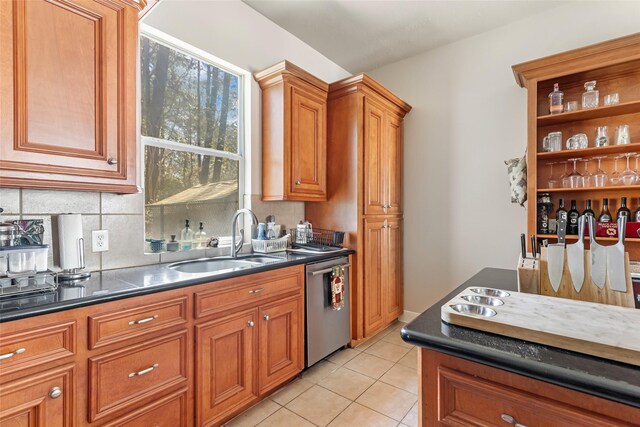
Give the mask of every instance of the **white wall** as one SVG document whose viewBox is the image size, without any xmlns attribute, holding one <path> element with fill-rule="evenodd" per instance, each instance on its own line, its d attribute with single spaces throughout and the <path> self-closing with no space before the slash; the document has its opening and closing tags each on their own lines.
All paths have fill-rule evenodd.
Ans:
<svg viewBox="0 0 640 427">
<path fill-rule="evenodd" d="M 405 310 L 421 312 L 483 267 L 515 268 L 519 247 L 519 234 L 526 231 L 526 210 L 510 203 L 504 160 L 523 155 L 526 144 L 526 91 L 517 86 L 510 68 L 514 64 L 640 31 L 640 2 L 570 2 L 570 3 L 470 38 L 371 71 L 371 75 L 414 106 L 405 121 L 404 189 L 405 201 Z"/>
</svg>

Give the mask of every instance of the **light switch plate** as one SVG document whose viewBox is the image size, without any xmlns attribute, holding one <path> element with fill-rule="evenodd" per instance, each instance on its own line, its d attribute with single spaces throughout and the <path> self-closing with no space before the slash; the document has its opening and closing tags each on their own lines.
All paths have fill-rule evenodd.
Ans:
<svg viewBox="0 0 640 427">
<path fill-rule="evenodd" d="M 109 243 L 108 230 L 92 230 L 92 252 L 103 252 L 109 250 Z"/>
</svg>

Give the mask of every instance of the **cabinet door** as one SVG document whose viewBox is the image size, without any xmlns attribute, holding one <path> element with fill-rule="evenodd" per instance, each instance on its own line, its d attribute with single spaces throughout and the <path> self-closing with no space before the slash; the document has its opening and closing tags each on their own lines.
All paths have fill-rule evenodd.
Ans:
<svg viewBox="0 0 640 427">
<path fill-rule="evenodd" d="M 2 22 L 0 29 L 0 175 L 6 184 L 31 187 L 91 189 L 110 191 L 135 192 L 136 96 L 135 84 L 137 33 L 137 9 L 120 0 L 101 1 L 85 0 L 18 0 L 0 3 Z"/>
<path fill-rule="evenodd" d="M 326 200 L 326 101 L 314 97 L 310 94 L 296 87 L 291 87 L 291 154 L 289 190 L 292 196 L 305 196 L 305 200 Z"/>
<path fill-rule="evenodd" d="M 383 293 L 385 320 L 385 325 L 399 317 L 403 311 L 403 281 L 402 258 L 402 219 L 388 219 L 385 230 L 384 243 L 385 242 L 383 263 L 384 267 L 383 282 Z"/>
<path fill-rule="evenodd" d="M 385 201 L 387 214 L 402 214 L 402 167 L 403 145 L 402 120 L 389 112 L 385 118 L 385 139 L 384 143 L 385 149 L 384 162 L 385 160 Z"/>
<path fill-rule="evenodd" d="M 385 241 L 386 237 L 385 228 L 386 224 L 384 220 L 365 220 L 364 225 L 365 234 L 364 239 L 364 263 L 363 268 L 364 276 L 363 297 L 364 305 L 363 309 L 364 313 L 364 335 L 369 336 L 383 326 L 385 319 L 384 298 L 383 290 L 384 276 Z"/>
<path fill-rule="evenodd" d="M 196 409 L 197 425 L 210 425 L 225 418 L 239 408 L 248 404 L 257 398 L 257 385 L 255 381 L 255 360 L 257 337 L 257 309 L 242 312 L 217 320 L 196 326 Z"/>
<path fill-rule="evenodd" d="M 364 108 L 364 210 L 365 214 L 384 214 L 385 212 L 385 151 L 384 143 L 385 135 L 384 109 L 366 98 Z"/>
<path fill-rule="evenodd" d="M 67 427 L 75 425 L 74 390 L 74 369 L 71 364 L 20 379 L 10 383 L 4 384 L 0 388 L 0 425 L 4 426 L 27 427 Z"/>
<path fill-rule="evenodd" d="M 261 306 L 259 310 L 260 326 L 259 364 L 260 394 L 264 394 L 288 379 L 294 376 L 303 369 L 304 359 L 304 325 L 302 297 L 295 298 L 267 305 Z"/>
</svg>

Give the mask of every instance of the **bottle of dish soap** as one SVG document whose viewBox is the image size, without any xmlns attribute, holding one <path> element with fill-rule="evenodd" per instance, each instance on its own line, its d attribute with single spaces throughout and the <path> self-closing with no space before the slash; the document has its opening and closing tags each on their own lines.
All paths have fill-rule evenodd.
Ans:
<svg viewBox="0 0 640 427">
<path fill-rule="evenodd" d="M 182 251 L 187 251 L 192 249 L 194 234 L 193 230 L 191 229 L 189 223 L 191 222 L 187 219 L 185 222 L 185 228 L 181 232 L 180 242 Z"/>
<path fill-rule="evenodd" d="M 203 230 L 203 222 L 200 222 L 199 231 L 195 233 L 195 239 L 194 237 L 195 247 L 197 249 L 205 249 L 207 245 L 207 235 Z"/>
</svg>

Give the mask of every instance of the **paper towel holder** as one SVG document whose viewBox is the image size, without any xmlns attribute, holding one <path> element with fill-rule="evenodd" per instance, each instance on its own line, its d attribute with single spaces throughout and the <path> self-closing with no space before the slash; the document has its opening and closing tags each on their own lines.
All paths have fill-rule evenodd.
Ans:
<svg viewBox="0 0 640 427">
<path fill-rule="evenodd" d="M 80 260 L 80 265 L 78 268 L 66 269 L 62 271 L 57 274 L 58 281 L 63 282 L 73 282 L 83 280 L 88 278 L 91 276 L 91 272 L 81 271 L 86 267 L 85 263 L 84 250 L 84 238 L 77 238 L 78 252 Z"/>
</svg>

